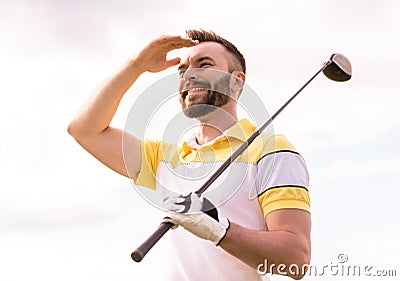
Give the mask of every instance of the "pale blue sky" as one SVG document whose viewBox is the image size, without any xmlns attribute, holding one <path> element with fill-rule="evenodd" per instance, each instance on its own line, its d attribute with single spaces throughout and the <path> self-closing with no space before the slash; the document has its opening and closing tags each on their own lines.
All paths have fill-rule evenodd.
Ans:
<svg viewBox="0 0 400 281">
<path fill-rule="evenodd" d="M 164 34 L 184 34 L 184 29 L 200 27 L 213 30 L 235 43 L 247 59 L 248 69 L 247 81 L 272 113 L 318 70 L 325 59 L 335 52 L 344 53 L 353 63 L 353 79 L 347 83 L 334 83 L 320 75 L 274 123 L 275 132 L 286 134 L 306 158 L 310 171 L 313 220 L 312 263 L 320 265 L 335 263 L 340 252 L 349 255 L 349 264 L 371 265 L 383 269 L 397 269 L 400 275 L 400 225 L 398 214 L 400 152 L 397 144 L 400 136 L 399 55 L 400 2 L 396 1 L 210 1 L 62 1 L 20 1 L 2 0 L 0 4 L 0 69 L 2 101 L 0 105 L 1 130 L 0 185 L 0 279 L 5 281 L 28 280 L 152 280 L 157 259 L 161 259 L 163 245 L 157 245 L 139 265 L 130 260 L 130 254 L 157 226 L 162 215 L 139 196 L 127 180 L 104 167 L 78 146 L 66 132 L 67 124 L 81 105 L 103 80 L 154 37 Z M 130 108 L 136 97 L 154 82 L 176 70 L 172 69 L 160 74 L 144 74 L 124 98 L 112 125 L 123 128 Z M 340 280 L 329 275 L 308 280 Z M 389 277 L 370 280 L 395 280 Z"/>
</svg>

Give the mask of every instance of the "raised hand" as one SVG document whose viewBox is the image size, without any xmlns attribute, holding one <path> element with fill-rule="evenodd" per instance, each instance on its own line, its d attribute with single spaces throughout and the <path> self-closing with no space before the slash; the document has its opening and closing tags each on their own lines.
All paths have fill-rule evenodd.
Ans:
<svg viewBox="0 0 400 281">
<path fill-rule="evenodd" d="M 152 41 L 136 56 L 135 60 L 138 65 L 145 71 L 154 72 L 158 72 L 166 69 L 172 66 L 179 64 L 181 58 L 177 57 L 169 60 L 168 61 L 166 57 L 168 53 L 173 50 L 182 48 L 187 47 L 195 46 L 199 42 L 188 38 L 184 38 L 180 36 L 162 36 Z"/>
</svg>

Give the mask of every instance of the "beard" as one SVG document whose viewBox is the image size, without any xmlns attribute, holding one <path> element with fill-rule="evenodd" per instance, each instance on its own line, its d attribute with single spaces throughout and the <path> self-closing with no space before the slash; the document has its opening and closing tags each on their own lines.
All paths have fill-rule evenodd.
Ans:
<svg viewBox="0 0 400 281">
<path fill-rule="evenodd" d="M 185 103 L 186 95 L 180 98 L 182 109 L 185 116 L 189 118 L 197 118 L 205 116 L 210 113 L 213 112 L 222 106 L 228 103 L 230 99 L 230 77 L 231 76 L 227 75 L 215 82 L 212 89 L 210 83 L 205 83 L 208 85 L 204 88 L 208 89 L 206 94 L 199 100 L 192 104 L 186 105 Z M 205 82 L 200 82 L 204 86 Z"/>
</svg>

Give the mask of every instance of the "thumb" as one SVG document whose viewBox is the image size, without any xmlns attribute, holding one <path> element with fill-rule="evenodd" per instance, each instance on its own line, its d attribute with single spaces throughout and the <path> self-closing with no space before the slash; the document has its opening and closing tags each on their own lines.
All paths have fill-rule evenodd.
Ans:
<svg viewBox="0 0 400 281">
<path fill-rule="evenodd" d="M 180 63 L 180 58 L 179 57 L 169 60 L 166 61 L 166 67 L 168 68 L 176 65 Z"/>
</svg>

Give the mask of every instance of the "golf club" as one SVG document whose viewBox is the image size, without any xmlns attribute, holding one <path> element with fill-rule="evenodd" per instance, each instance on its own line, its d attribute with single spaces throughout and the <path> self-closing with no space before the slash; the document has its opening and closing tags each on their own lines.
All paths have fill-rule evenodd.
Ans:
<svg viewBox="0 0 400 281">
<path fill-rule="evenodd" d="M 229 166 L 239 155 L 245 151 L 248 147 L 263 130 L 269 126 L 272 122 L 303 89 L 321 72 L 322 72 L 330 79 L 334 81 L 341 82 L 349 80 L 352 75 L 352 70 L 350 62 L 343 54 L 335 53 L 325 62 L 320 70 L 313 76 L 270 118 L 259 128 L 219 167 L 211 176 L 195 193 L 200 196 Z M 131 258 L 136 262 L 140 262 L 148 252 L 157 242 L 173 225 L 171 222 L 162 222 L 156 231 L 141 245 L 131 254 Z"/>
</svg>

